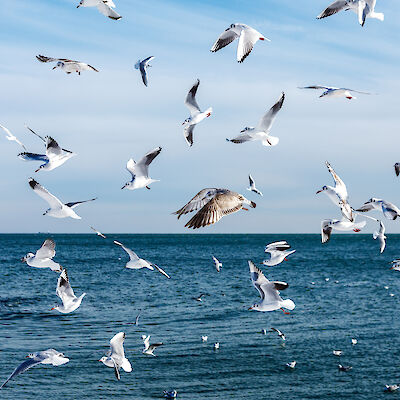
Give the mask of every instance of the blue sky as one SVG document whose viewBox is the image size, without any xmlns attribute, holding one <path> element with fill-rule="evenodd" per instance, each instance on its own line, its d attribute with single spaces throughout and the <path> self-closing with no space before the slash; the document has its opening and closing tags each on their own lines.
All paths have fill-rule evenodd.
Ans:
<svg viewBox="0 0 400 400">
<path fill-rule="evenodd" d="M 243 232 L 318 232 L 323 218 L 340 218 L 340 212 L 325 196 L 314 194 L 323 184 L 331 184 L 331 178 L 324 164 L 327 159 L 347 184 L 352 205 L 356 207 L 374 195 L 400 205 L 400 184 L 391 167 L 400 159 L 398 131 L 400 119 L 398 108 L 399 29 L 400 7 L 396 0 L 377 1 L 377 11 L 385 13 L 385 22 L 370 19 L 362 29 L 354 13 L 346 12 L 320 21 L 314 18 L 330 3 L 324 0 L 310 0 L 214 1 L 148 1 L 116 0 L 117 10 L 123 17 L 120 21 L 109 20 L 92 8 L 76 9 L 77 0 L 18 0 L 0 3 L 2 22 L 0 28 L 0 76 L 2 89 L 0 123 L 6 126 L 34 152 L 42 150 L 41 143 L 24 128 L 24 122 L 44 135 L 50 134 L 63 146 L 79 154 L 55 171 L 34 173 L 35 165 L 17 159 L 18 146 L 0 136 L 0 172 L 4 189 L 0 201 L 0 232 L 88 232 L 88 224 L 106 232 L 190 232 L 172 214 L 203 187 L 225 187 L 240 192 L 257 203 L 257 209 L 224 218 L 215 226 L 204 229 L 204 233 Z M 278 147 L 266 148 L 257 143 L 234 145 L 225 141 L 225 137 L 234 137 L 244 126 L 255 125 L 260 117 L 278 98 L 283 90 L 287 99 L 271 133 L 281 139 Z M 218 35 L 233 22 L 246 23 L 263 33 L 271 42 L 259 42 L 242 65 L 235 61 L 236 43 L 214 54 L 208 51 Z M 98 200 L 77 210 L 84 220 L 58 219 L 41 216 L 47 204 L 32 192 L 26 182 L 32 175 L 44 186 L 65 202 L 98 196 Z M 151 190 L 123 191 L 119 188 L 130 178 L 124 164 L 131 157 L 137 159 L 158 145 L 164 149 L 151 166 L 151 177 L 162 180 L 153 184 Z M 202 108 L 213 106 L 214 114 L 195 128 L 195 145 L 189 149 L 184 141 L 181 124 L 188 114 L 182 100 L 197 77 L 201 80 L 197 99 Z M 85 73 L 80 76 L 67 75 L 35 60 L 37 54 L 85 61 L 99 69 L 99 73 Z M 356 101 L 318 99 L 318 92 L 300 90 L 296 87 L 316 83 L 368 91 L 377 95 L 359 96 Z M 155 55 L 149 78 L 149 88 L 144 87 L 134 66 L 136 60 Z M 261 198 L 246 191 L 248 173 L 252 174 L 265 197 Z M 399 223 L 387 221 L 387 232 L 400 233 Z M 369 225 L 365 231 L 370 232 L 376 227 Z"/>
</svg>

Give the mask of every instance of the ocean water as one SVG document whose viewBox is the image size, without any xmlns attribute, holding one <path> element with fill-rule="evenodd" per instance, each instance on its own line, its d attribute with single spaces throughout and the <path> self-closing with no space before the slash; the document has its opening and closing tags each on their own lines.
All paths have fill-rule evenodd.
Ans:
<svg viewBox="0 0 400 400">
<path fill-rule="evenodd" d="M 178 389 L 178 399 L 198 400 L 213 399 L 292 399 L 387 399 L 383 384 L 400 382 L 399 318 L 400 272 L 389 270 L 388 262 L 399 255 L 400 236 L 388 234 L 387 249 L 381 256 L 371 235 L 333 235 L 330 243 L 322 246 L 318 235 L 111 235 L 105 240 L 93 235 L 50 235 L 57 243 L 55 260 L 68 269 L 71 284 L 76 294 L 87 293 L 80 308 L 73 313 L 65 315 L 50 310 L 58 301 L 55 290 L 58 275 L 52 271 L 32 268 L 20 262 L 22 256 L 37 249 L 48 235 L 0 235 L 0 381 L 4 380 L 28 353 L 51 348 L 57 349 L 71 359 L 69 363 L 59 367 L 37 366 L 14 379 L 0 392 L 0 399 L 159 399 L 165 389 Z M 247 259 L 262 262 L 265 243 L 285 239 L 298 251 L 279 266 L 263 268 L 268 279 L 288 281 L 290 287 L 281 293 L 283 298 L 292 298 L 297 307 L 288 316 L 279 311 L 261 313 L 246 310 L 260 297 L 250 281 Z M 121 372 L 121 381 L 116 381 L 113 370 L 96 361 L 108 350 L 110 338 L 120 330 L 126 333 L 125 352 L 133 367 L 132 373 Z M 159 273 L 146 270 L 137 271 L 124 268 L 128 255 L 112 243 L 116 238 L 145 258 L 165 269 L 172 277 L 169 281 Z M 151 334 L 151 341 L 164 342 L 154 357 L 142 355 L 142 334 Z M 275 333 L 261 334 L 261 330 L 274 326 L 283 331 L 287 338 L 285 346 Z M 218 275 L 211 258 L 213 254 L 224 264 Z M 338 372 L 338 363 L 354 367 L 349 373 Z M 295 370 L 285 369 L 285 363 L 297 360 Z M 336 348 L 344 351 L 340 359 L 331 353 Z M 138 311 L 142 310 L 139 326 L 133 325 Z M 207 293 L 202 303 L 193 300 L 201 293 Z M 202 343 L 201 335 L 208 335 L 208 343 Z M 351 345 L 351 337 L 359 339 L 356 346 Z M 220 342 L 220 350 L 214 351 L 214 342 Z"/>
</svg>

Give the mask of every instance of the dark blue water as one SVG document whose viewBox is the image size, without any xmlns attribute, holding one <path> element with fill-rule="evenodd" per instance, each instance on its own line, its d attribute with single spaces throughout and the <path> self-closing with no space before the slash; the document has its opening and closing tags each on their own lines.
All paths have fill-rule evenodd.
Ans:
<svg viewBox="0 0 400 400">
<path fill-rule="evenodd" d="M 387 250 L 379 256 L 378 245 L 370 235 L 333 235 L 330 243 L 322 247 L 319 235 L 109 235 L 107 241 L 93 235 L 53 235 L 57 245 L 56 261 L 68 269 L 70 280 L 76 294 L 87 293 L 81 307 L 72 314 L 63 315 L 49 309 L 58 302 L 55 290 L 58 275 L 48 270 L 34 269 L 19 261 L 28 251 L 35 251 L 48 235 L 0 235 L 0 380 L 4 380 L 28 353 L 51 348 L 64 352 L 71 362 L 60 367 L 38 366 L 19 376 L 0 392 L 0 399 L 156 399 L 162 397 L 162 390 L 176 388 L 180 399 L 291 399 L 384 399 L 383 384 L 399 382 L 399 303 L 400 295 L 399 272 L 389 270 L 388 262 L 399 255 L 400 236 L 389 234 Z M 264 267 L 268 279 L 287 281 L 291 286 L 281 295 L 296 302 L 296 309 L 288 316 L 279 311 L 263 313 L 246 311 L 259 297 L 249 278 L 247 259 L 261 262 L 265 243 L 285 239 L 298 251 L 289 260 L 276 267 Z M 126 333 L 125 350 L 133 368 L 132 374 L 121 372 L 121 382 L 116 381 L 113 371 L 97 361 L 108 349 L 110 338 L 120 330 Z M 124 269 L 127 256 L 120 248 L 112 244 L 112 239 L 118 239 L 143 257 L 163 267 L 173 277 L 168 280 L 156 272 Z M 152 340 L 165 343 L 156 351 L 157 357 L 142 355 L 142 334 L 150 334 Z M 286 346 L 273 332 L 265 336 L 258 332 L 273 326 L 280 329 L 287 335 Z M 224 264 L 221 273 L 216 272 L 210 255 L 214 255 Z M 337 372 L 338 362 L 354 367 L 349 373 Z M 201 304 L 192 299 L 202 292 L 209 294 Z M 285 369 L 285 364 L 293 360 L 298 363 L 294 370 Z M 140 308 L 142 312 L 139 327 L 133 324 Z M 344 351 L 340 359 L 332 355 L 334 348 Z M 220 351 L 213 351 L 213 342 L 221 343 Z M 209 335 L 208 343 L 202 343 L 201 335 Z M 351 345 L 351 337 L 359 339 L 356 346 Z"/>
</svg>

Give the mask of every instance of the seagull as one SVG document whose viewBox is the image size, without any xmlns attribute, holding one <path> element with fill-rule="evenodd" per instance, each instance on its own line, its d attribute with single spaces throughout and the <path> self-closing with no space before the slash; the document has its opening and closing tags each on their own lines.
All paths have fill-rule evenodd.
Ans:
<svg viewBox="0 0 400 400">
<path fill-rule="evenodd" d="M 217 272 L 220 272 L 221 266 L 222 268 L 222 263 L 218 261 L 218 259 L 213 256 L 212 255 L 213 261 L 214 261 Z"/>
<path fill-rule="evenodd" d="M 246 189 L 250 191 L 251 191 L 261 196 L 263 196 L 262 192 L 260 191 L 256 188 L 254 180 L 250 174 L 249 175 L 249 188 Z"/>
<path fill-rule="evenodd" d="M 351 340 L 352 345 L 356 345 L 358 343 L 357 339 L 353 338 Z"/>
<path fill-rule="evenodd" d="M 329 219 L 321 221 L 321 239 L 322 243 L 327 243 L 330 239 L 331 234 L 333 229 L 341 231 L 348 231 L 352 230 L 355 232 L 360 232 L 362 228 L 366 225 L 366 221 L 362 221 L 357 223 L 351 222 L 347 219 L 343 217 L 341 220 L 335 219 Z"/>
<path fill-rule="evenodd" d="M 146 87 L 148 86 L 147 69 L 148 67 L 152 67 L 152 65 L 148 64 L 155 58 L 154 56 L 150 56 L 143 60 L 137 60 L 139 61 L 135 64 L 135 68 L 140 70 L 141 75 L 142 79 L 143 82 Z"/>
<path fill-rule="evenodd" d="M 171 391 L 163 391 L 164 397 L 167 398 L 176 398 L 177 396 L 177 390 L 173 390 Z"/>
<path fill-rule="evenodd" d="M 107 354 L 107 355 L 98 360 L 108 367 L 114 368 L 116 378 L 120 381 L 120 367 L 126 372 L 131 372 L 132 368 L 129 360 L 125 357 L 123 344 L 125 339 L 125 332 L 118 332 L 110 341 L 110 349 Z"/>
<path fill-rule="evenodd" d="M 202 302 L 202 300 L 203 302 L 202 297 L 206 295 L 203 293 L 202 292 L 199 296 L 194 298 L 196 301 Z"/>
<path fill-rule="evenodd" d="M 22 147 L 25 151 L 27 150 L 23 143 L 17 139 L 17 137 L 12 134 L 7 128 L 1 125 L 0 124 L 0 128 L 4 130 L 7 136 L 5 137 L 10 141 L 14 141 Z"/>
<path fill-rule="evenodd" d="M 273 327 L 271 327 L 270 331 L 273 331 L 277 333 L 280 338 L 284 341 L 286 340 L 286 337 L 285 336 L 280 330 Z"/>
<path fill-rule="evenodd" d="M 295 309 L 295 303 L 289 299 L 283 300 L 279 294 L 279 290 L 285 290 L 289 286 L 286 282 L 273 281 L 269 281 L 264 275 L 261 270 L 256 267 L 252 261 L 248 261 L 252 282 L 255 287 L 259 292 L 262 300 L 250 307 L 249 310 L 264 311 L 272 311 L 280 309 L 286 314 L 290 314 L 284 311 L 284 308 L 291 310 Z"/>
<path fill-rule="evenodd" d="M 158 343 L 150 344 L 150 335 L 146 336 L 147 335 L 142 335 L 142 337 L 144 344 L 144 349 L 142 352 L 143 354 L 155 356 L 154 351 L 156 348 L 164 344 L 162 343 Z"/>
<path fill-rule="evenodd" d="M 47 57 L 42 55 L 35 56 L 41 62 L 45 63 L 52 62 L 57 62 L 53 69 L 59 68 L 68 74 L 75 72 L 79 75 L 81 74 L 81 71 L 91 70 L 92 71 L 99 72 L 97 69 L 90 65 L 82 62 L 67 59 L 63 59 Z"/>
<path fill-rule="evenodd" d="M 76 155 L 76 154 L 66 149 L 62 149 L 54 139 L 50 136 L 46 136 L 43 140 L 44 140 L 46 148 L 46 154 L 41 154 L 26 152 L 18 153 L 18 157 L 25 161 L 44 161 L 44 164 L 40 165 L 38 169 L 34 170 L 37 172 L 44 170 L 50 171 L 62 165 L 68 160 Z"/>
<path fill-rule="evenodd" d="M 178 215 L 178 219 L 183 215 L 191 212 L 200 209 L 186 224 L 185 227 L 196 229 L 216 223 L 223 217 L 243 209 L 247 211 L 249 210 L 243 206 L 248 205 L 253 208 L 257 207 L 255 202 L 250 201 L 240 194 L 227 189 L 209 188 L 205 188 L 196 194 L 190 201 L 177 211 L 173 213 Z"/>
<path fill-rule="evenodd" d="M 114 241 L 114 245 L 115 244 L 123 248 L 130 258 L 131 259 L 127 262 L 125 267 L 129 269 L 139 269 L 146 268 L 152 270 L 154 270 L 154 268 L 163 275 L 170 279 L 170 276 L 163 270 L 155 264 L 151 263 L 148 261 L 144 259 L 139 258 L 135 252 L 130 249 L 126 247 L 121 243 L 117 241 Z"/>
<path fill-rule="evenodd" d="M 390 296 L 392 297 L 396 296 L 392 293 L 390 293 Z"/>
<path fill-rule="evenodd" d="M 296 361 L 292 361 L 292 362 L 286 364 L 286 366 L 292 369 L 294 369 L 297 363 Z"/>
<path fill-rule="evenodd" d="M 390 220 L 395 220 L 400 214 L 400 209 L 393 204 L 382 199 L 371 198 L 362 206 L 355 211 L 362 212 L 367 212 L 373 210 L 377 210 L 382 211 L 385 217 Z"/>
<path fill-rule="evenodd" d="M 399 389 L 400 387 L 400 385 L 394 384 L 392 385 L 385 385 L 385 391 L 389 392 L 393 392 Z"/>
<path fill-rule="evenodd" d="M 343 97 L 349 99 L 347 100 L 358 99 L 351 93 L 355 92 L 354 93 L 370 95 L 372 93 L 362 91 L 358 91 L 353 89 L 332 87 L 319 85 L 312 85 L 314 86 L 299 87 L 299 89 L 320 89 L 324 91 L 319 97 L 321 98 L 324 97 Z"/>
<path fill-rule="evenodd" d="M 94 231 L 97 235 L 98 236 L 99 236 L 105 239 L 106 237 L 106 236 L 94 228 L 95 227 L 90 226 L 90 229 Z"/>
<path fill-rule="evenodd" d="M 239 39 L 237 50 L 237 62 L 242 63 L 250 53 L 258 40 L 264 41 L 265 40 L 270 42 L 270 40 L 261 34 L 261 33 L 249 26 L 241 23 L 236 23 L 229 26 L 219 37 L 213 45 L 210 51 L 215 52 L 228 45 L 236 39 Z"/>
<path fill-rule="evenodd" d="M 57 296 L 61 299 L 63 304 L 52 308 L 51 310 L 56 310 L 64 314 L 70 313 L 77 309 L 80 305 L 86 293 L 84 293 L 78 297 L 76 297 L 72 288 L 71 287 L 67 273 L 67 271 L 64 267 L 58 279 L 56 292 Z"/>
<path fill-rule="evenodd" d="M 347 372 L 351 370 L 353 368 L 350 366 L 344 366 L 340 364 L 338 366 L 339 371 Z"/>
<path fill-rule="evenodd" d="M 400 263 L 398 262 L 396 263 L 394 263 L 390 269 L 393 270 L 400 271 Z"/>
<path fill-rule="evenodd" d="M 325 278 L 325 280 L 327 283 L 330 279 L 331 278 Z"/>
<path fill-rule="evenodd" d="M 214 350 L 218 350 L 220 347 L 220 343 L 218 342 L 217 341 L 214 345 Z"/>
<path fill-rule="evenodd" d="M 389 288 L 389 286 L 384 286 L 384 287 L 387 291 Z"/>
<path fill-rule="evenodd" d="M 384 14 L 374 12 L 375 8 L 376 0 L 337 0 L 327 7 L 321 14 L 317 16 L 317 19 L 321 19 L 330 16 L 339 12 L 343 10 L 351 10 L 357 14 L 358 14 L 358 20 L 360 25 L 364 26 L 366 18 L 374 18 L 383 21 L 384 19 Z"/>
<path fill-rule="evenodd" d="M 379 231 L 380 232 L 376 231 L 373 234 L 373 238 L 375 239 L 379 239 L 380 247 L 380 253 L 382 254 L 385 248 L 386 244 L 385 239 L 387 238 L 385 235 L 385 227 L 382 222 L 383 221 L 379 221 L 380 226 Z"/>
<path fill-rule="evenodd" d="M 193 131 L 196 125 L 203 120 L 211 115 L 212 111 L 212 106 L 205 110 L 207 111 L 202 112 L 195 98 L 200 82 L 198 78 L 196 82 L 189 91 L 186 97 L 185 102 L 186 107 L 189 109 L 191 116 L 185 120 L 182 124 L 184 127 L 184 136 L 190 148 L 193 144 Z"/>
<path fill-rule="evenodd" d="M 139 318 L 141 314 L 141 310 L 140 310 L 136 317 L 135 321 L 135 325 L 138 326 L 139 324 Z"/>
<path fill-rule="evenodd" d="M 274 266 L 279 264 L 286 260 L 286 257 L 295 252 L 297 250 L 287 250 L 292 247 L 285 241 L 281 241 L 279 242 L 275 242 L 267 245 L 265 249 L 265 253 L 269 253 L 271 257 L 267 260 L 264 260 L 262 264 L 269 266 Z"/>
<path fill-rule="evenodd" d="M 53 239 L 46 239 L 39 250 L 37 250 L 35 254 L 29 252 L 28 254 L 21 259 L 22 262 L 26 262 L 28 266 L 39 268 L 49 268 L 53 271 L 58 272 L 62 272 L 62 267 L 57 263 L 52 260 L 56 253 L 55 248 L 56 245 Z"/>
<path fill-rule="evenodd" d="M 126 169 L 131 173 L 132 177 L 131 181 L 126 183 L 121 189 L 128 188 L 126 189 L 133 190 L 143 188 L 145 187 L 150 190 L 149 184 L 159 181 L 153 179 L 148 176 L 148 170 L 149 166 L 152 162 L 160 153 L 162 149 L 160 146 L 148 152 L 137 164 L 132 158 L 127 162 Z"/>
<path fill-rule="evenodd" d="M 398 162 L 394 164 L 394 168 L 395 170 L 396 176 L 399 176 L 400 172 L 400 163 Z"/>
<path fill-rule="evenodd" d="M 63 218 L 70 217 L 74 219 L 81 219 L 81 217 L 77 215 L 73 209 L 83 203 L 84 203 L 96 200 L 97 198 L 81 201 L 72 202 L 68 203 L 63 203 L 56 197 L 49 192 L 35 180 L 30 177 L 28 182 L 30 186 L 36 194 L 46 201 L 51 207 L 42 214 L 56 218 Z"/>
<path fill-rule="evenodd" d="M 114 20 L 118 20 L 122 18 L 122 17 L 112 9 L 116 7 L 112 0 L 81 0 L 77 7 L 77 8 L 82 7 L 97 7 L 98 11 L 109 18 Z"/>
<path fill-rule="evenodd" d="M 277 114 L 280 110 L 284 102 L 285 96 L 284 92 L 282 92 L 280 99 L 272 106 L 270 110 L 265 113 L 261 119 L 256 127 L 245 127 L 238 136 L 232 139 L 226 139 L 226 140 L 236 144 L 244 143 L 250 141 L 254 141 L 259 140 L 265 146 L 275 146 L 279 143 L 279 138 L 270 136 L 270 131 Z"/>
<path fill-rule="evenodd" d="M 341 356 L 343 352 L 340 350 L 333 350 L 333 355 L 337 356 Z"/>
<path fill-rule="evenodd" d="M 327 160 L 326 165 L 333 178 L 335 183 L 335 187 L 323 185 L 322 189 L 318 190 L 316 194 L 323 192 L 329 197 L 331 201 L 341 209 L 342 215 L 346 218 L 351 222 L 354 222 L 354 218 L 352 213 L 352 209 L 348 202 L 348 194 L 346 186 L 342 179 L 338 176 Z"/>
<path fill-rule="evenodd" d="M 63 353 L 61 353 L 54 349 L 47 349 L 49 350 L 40 351 L 35 353 L 31 353 L 26 357 L 29 359 L 20 364 L 6 380 L 0 388 L 1 389 L 6 386 L 9 381 L 17 376 L 32 367 L 39 364 L 50 364 L 54 366 L 59 366 L 68 363 L 69 359 L 65 357 Z"/>
<path fill-rule="evenodd" d="M 201 336 L 202 342 L 207 342 L 208 338 L 208 336 Z"/>
</svg>

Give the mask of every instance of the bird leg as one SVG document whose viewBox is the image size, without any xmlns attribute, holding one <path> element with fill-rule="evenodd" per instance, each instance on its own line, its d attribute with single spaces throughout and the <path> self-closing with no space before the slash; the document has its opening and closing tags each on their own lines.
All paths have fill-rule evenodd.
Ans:
<svg viewBox="0 0 400 400">
<path fill-rule="evenodd" d="M 360 229 L 353 229 L 353 231 L 357 233 L 361 231 Z"/>
<path fill-rule="evenodd" d="M 150 190 L 151 188 L 149 186 L 145 186 L 146 188 L 146 189 Z"/>
<path fill-rule="evenodd" d="M 243 207 L 242 209 L 246 211 L 250 211 L 248 209 Z"/>
<path fill-rule="evenodd" d="M 289 315 L 290 313 L 291 312 L 287 312 L 282 308 L 280 308 L 283 312 L 285 315 Z"/>
</svg>

